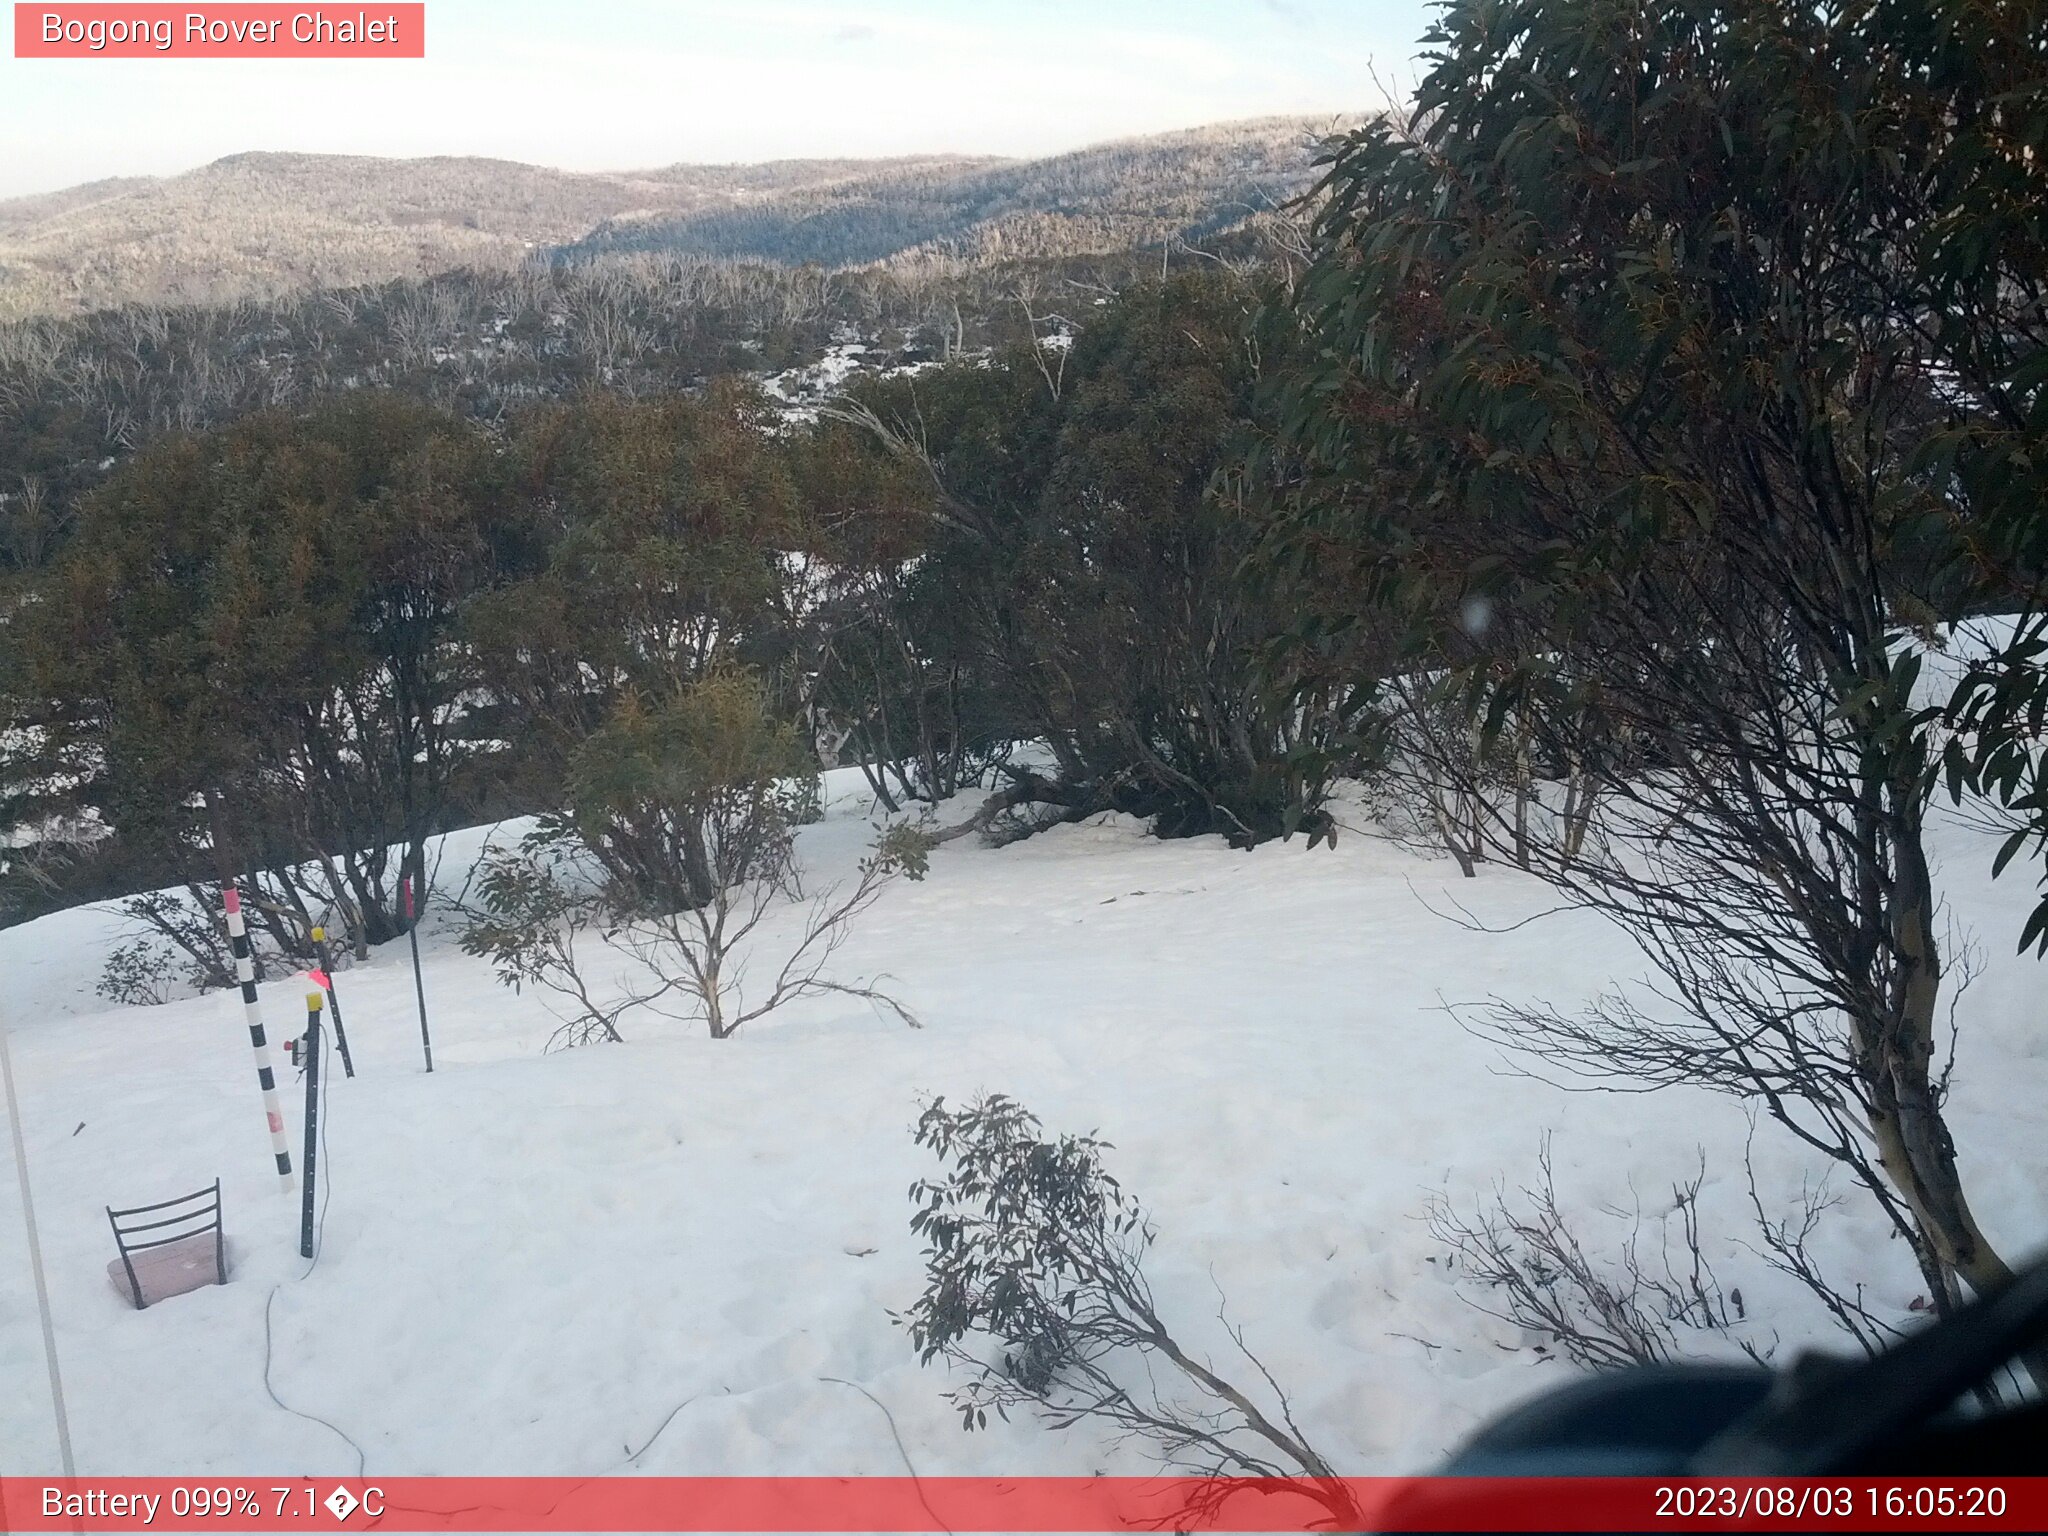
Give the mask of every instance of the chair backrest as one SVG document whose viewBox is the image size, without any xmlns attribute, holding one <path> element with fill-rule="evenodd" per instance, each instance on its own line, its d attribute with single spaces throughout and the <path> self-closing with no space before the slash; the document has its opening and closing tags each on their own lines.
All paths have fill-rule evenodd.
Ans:
<svg viewBox="0 0 2048 1536">
<path fill-rule="evenodd" d="M 179 1243 L 209 1232 L 213 1233 L 215 1265 L 218 1279 L 225 1281 L 224 1239 L 220 1185 L 218 1178 L 209 1187 L 169 1200 L 127 1209 L 106 1208 L 137 1309 L 144 1307 L 143 1288 L 134 1268 L 133 1255 Z"/>
</svg>

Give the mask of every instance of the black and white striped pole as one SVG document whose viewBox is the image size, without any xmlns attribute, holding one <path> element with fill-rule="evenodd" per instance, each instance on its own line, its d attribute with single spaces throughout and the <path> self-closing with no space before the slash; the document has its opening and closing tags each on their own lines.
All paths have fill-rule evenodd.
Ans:
<svg viewBox="0 0 2048 1536">
<path fill-rule="evenodd" d="M 293 1180 L 289 1151 L 254 974 L 253 958 L 238 890 L 231 882 L 223 887 L 223 901 L 226 923 L 268 1123 L 277 1172 L 285 1190 L 291 1189 Z"/>
<path fill-rule="evenodd" d="M 336 989 L 332 978 L 323 926 L 314 926 L 311 931 L 318 967 L 315 976 L 316 983 L 325 990 L 332 1013 L 336 1044 L 346 1077 L 353 1079 L 353 1068 Z"/>
<path fill-rule="evenodd" d="M 313 1258 L 315 1217 L 316 1154 L 317 1149 L 321 1061 L 320 1028 L 323 992 L 316 989 L 306 994 L 307 1021 L 304 1039 L 306 1098 L 305 1104 L 300 1246 L 301 1257 Z"/>
</svg>

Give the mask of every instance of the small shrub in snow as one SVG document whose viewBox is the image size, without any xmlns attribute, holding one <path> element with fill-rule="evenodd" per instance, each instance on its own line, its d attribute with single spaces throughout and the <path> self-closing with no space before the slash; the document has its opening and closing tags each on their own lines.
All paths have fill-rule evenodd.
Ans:
<svg viewBox="0 0 2048 1536">
<path fill-rule="evenodd" d="M 497 855 L 487 860 L 477 882 L 478 904 L 472 907 L 459 941 L 465 952 L 490 960 L 501 982 L 517 990 L 531 983 L 556 1000 L 550 1006 L 563 1021 L 548 1043 L 549 1050 L 601 1041 L 621 1042 L 616 1021 L 634 999 L 597 996 L 584 973 L 576 945 L 581 934 L 601 925 L 604 914 L 600 900 L 565 879 L 561 866 L 561 832 L 546 826 L 523 841 L 518 853 Z"/>
<path fill-rule="evenodd" d="M 814 764 L 763 682 L 752 674 L 733 667 L 681 684 L 662 696 L 627 695 L 572 755 L 566 780 L 567 822 L 607 873 L 611 899 L 620 912 L 667 912 L 713 905 L 723 893 L 744 884 L 787 885 L 792 873 L 793 833 L 817 803 Z"/>
<path fill-rule="evenodd" d="M 795 733 L 757 676 L 735 669 L 719 671 L 656 702 L 628 699 L 575 754 L 569 778 L 570 823 L 609 876 L 603 899 L 621 919 L 604 933 L 653 979 L 632 1004 L 702 1023 L 718 1039 L 799 997 L 838 992 L 877 1003 L 914 1025 L 908 1010 L 873 985 L 830 979 L 825 969 L 858 918 L 898 874 L 921 879 L 927 845 L 913 828 L 888 831 L 851 884 L 806 895 L 795 855 L 795 829 L 821 814 L 815 772 Z M 769 920 L 793 909 L 799 913 L 796 936 L 777 940 Z"/>
<path fill-rule="evenodd" d="M 821 784 L 815 773 L 805 773 L 798 776 L 786 790 L 783 802 L 783 809 L 791 826 L 811 825 L 823 821 L 825 814 Z"/>
<path fill-rule="evenodd" d="M 1014 1100 L 995 1095 L 956 1111 L 935 1100 L 916 1124 L 916 1141 L 948 1164 L 944 1176 L 912 1185 L 912 1230 L 925 1241 L 926 1286 L 916 1302 L 899 1318 L 923 1362 L 943 1361 L 968 1375 L 967 1384 L 947 1394 L 970 1431 L 1026 1405 L 1055 1429 L 1090 1421 L 1151 1443 L 1169 1466 L 1226 1476 L 1333 1478 L 1332 1470 L 1295 1424 L 1287 1397 L 1232 1328 L 1231 1340 L 1257 1372 L 1272 1412 L 1180 1346 L 1161 1318 L 1141 1267 L 1154 1234 L 1145 1213 L 1100 1162 L 1107 1144 L 1087 1135 L 1046 1139 L 1038 1120 Z M 1357 1512 L 1335 1482 L 1317 1491 L 1337 1529 L 1357 1528 Z"/>
<path fill-rule="evenodd" d="M 797 998 L 832 993 L 862 998 L 917 1023 L 903 1006 L 873 984 L 835 979 L 826 970 L 857 919 L 897 876 L 922 879 L 933 839 L 920 829 L 901 825 L 883 832 L 853 881 L 807 894 L 795 857 L 795 828 L 822 815 L 817 783 L 792 731 L 757 678 L 737 670 L 716 672 L 654 703 L 630 696 L 573 755 L 567 814 L 545 820 L 514 858 L 493 861 L 479 881 L 480 903 L 462 940 L 468 952 L 490 958 L 506 985 L 534 982 L 569 1006 L 553 1045 L 620 1039 L 619 1020 L 637 1011 L 704 1024 L 713 1038 L 728 1038 L 747 1024 Z M 628 962 L 618 988 L 600 998 L 586 982 L 577 942 L 590 933 Z M 571 862 L 592 870 L 596 882 L 565 883 L 561 872 Z"/>
<path fill-rule="evenodd" d="M 886 870 L 900 874 L 913 881 L 921 881 L 928 872 L 930 855 L 935 845 L 933 836 L 922 827 L 902 822 L 886 829 L 877 837 L 873 859 Z"/>
<path fill-rule="evenodd" d="M 548 1043 L 549 1050 L 623 1039 L 620 1024 L 635 1011 L 704 1023 L 714 1038 L 728 1038 L 744 1025 L 799 997 L 835 993 L 873 1001 L 915 1027 L 909 1011 L 879 987 L 827 976 L 826 964 L 850 934 L 853 922 L 897 876 L 921 880 L 928 862 L 931 838 L 916 827 L 900 826 L 883 833 L 853 881 L 806 898 L 793 880 L 754 879 L 721 890 L 701 906 L 674 913 L 621 913 L 613 884 L 590 890 L 565 869 L 574 860 L 561 827 L 547 823 L 514 853 L 491 858 L 481 871 L 460 942 L 465 952 L 490 960 L 501 983 L 517 990 L 531 984 L 545 993 L 562 1024 Z M 586 939 L 593 939 L 624 962 L 617 986 L 599 987 L 591 979 Z M 779 946 L 766 943 L 755 931 L 777 909 L 799 913 L 798 931 Z M 762 960 L 764 947 L 776 965 L 764 987 L 747 985 L 749 962 Z"/>
<path fill-rule="evenodd" d="M 115 1004 L 143 1006 L 160 1004 L 170 1000 L 173 985 L 170 973 L 172 955 L 168 946 L 151 938 L 140 937 L 118 945 L 108 956 L 94 991 Z"/>
<path fill-rule="evenodd" d="M 184 898 L 169 890 L 150 891 L 123 899 L 118 909 L 148 940 L 163 939 L 186 959 L 186 977 L 194 988 L 202 991 L 232 986 L 235 981 L 235 968 L 224 927 L 200 901 L 200 887 L 191 887 Z M 263 952 L 252 924 L 251 940 L 257 976 L 263 976 Z"/>
</svg>

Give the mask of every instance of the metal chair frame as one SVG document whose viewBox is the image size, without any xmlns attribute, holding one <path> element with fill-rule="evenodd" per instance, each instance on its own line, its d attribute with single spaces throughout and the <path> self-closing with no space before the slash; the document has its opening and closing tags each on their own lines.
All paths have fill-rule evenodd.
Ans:
<svg viewBox="0 0 2048 1536">
<path fill-rule="evenodd" d="M 219 1179 L 209 1187 L 174 1199 L 126 1209 L 106 1208 L 137 1310 L 147 1307 L 132 1260 L 133 1254 L 179 1242 L 210 1230 L 215 1236 L 216 1283 L 226 1284 L 222 1206 Z M 133 1222 L 126 1218 L 145 1216 L 185 1206 L 193 1209 L 152 1221 Z M 174 1226 L 184 1230 L 131 1243 L 132 1234 L 157 1231 Z"/>
</svg>

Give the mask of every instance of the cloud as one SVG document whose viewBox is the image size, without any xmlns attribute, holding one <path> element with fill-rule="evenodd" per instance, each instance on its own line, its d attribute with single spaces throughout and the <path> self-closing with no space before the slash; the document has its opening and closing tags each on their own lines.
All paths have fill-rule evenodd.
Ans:
<svg viewBox="0 0 2048 1536">
<path fill-rule="evenodd" d="M 832 35 L 833 41 L 843 44 L 863 43 L 874 40 L 879 34 L 874 26 L 863 23 L 858 23 L 839 27 Z"/>
</svg>

